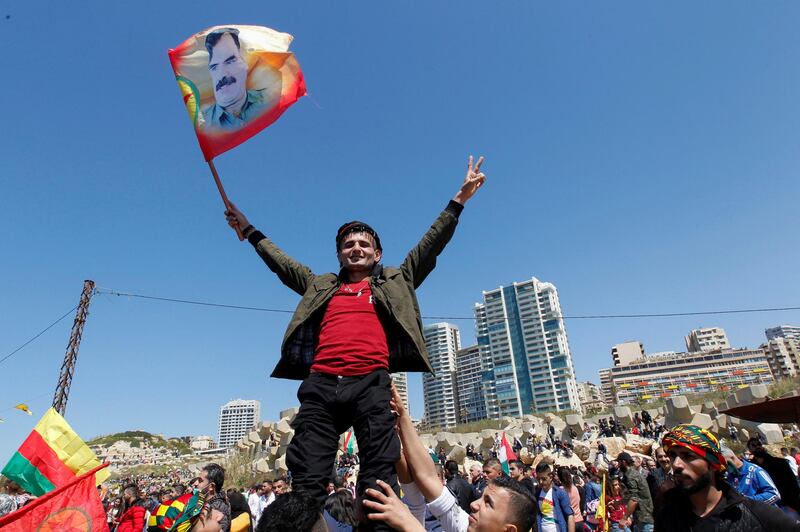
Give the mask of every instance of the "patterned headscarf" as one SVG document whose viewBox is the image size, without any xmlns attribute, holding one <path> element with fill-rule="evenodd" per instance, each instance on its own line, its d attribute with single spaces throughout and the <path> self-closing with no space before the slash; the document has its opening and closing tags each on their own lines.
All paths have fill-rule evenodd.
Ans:
<svg viewBox="0 0 800 532">
<path fill-rule="evenodd" d="M 158 506 L 156 510 L 149 516 L 147 532 L 160 532 L 164 531 L 181 532 L 186 532 L 190 530 L 203 510 L 205 499 L 202 493 L 198 490 L 194 490 L 193 493 L 188 493 Z"/>
<path fill-rule="evenodd" d="M 676 426 L 663 437 L 662 442 L 663 447 L 666 453 L 671 447 L 680 446 L 688 449 L 707 461 L 708 461 L 715 470 L 724 471 L 727 465 L 726 459 L 723 455 L 717 438 L 707 430 L 697 426 L 689 424 L 682 424 Z"/>
</svg>

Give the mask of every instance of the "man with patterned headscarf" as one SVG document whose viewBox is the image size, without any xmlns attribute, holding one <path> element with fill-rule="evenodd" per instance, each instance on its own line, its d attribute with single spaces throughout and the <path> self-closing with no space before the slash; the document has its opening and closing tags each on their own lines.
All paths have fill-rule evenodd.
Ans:
<svg viewBox="0 0 800 532">
<path fill-rule="evenodd" d="M 222 521 L 224 517 L 222 512 L 208 505 L 204 495 L 201 491 L 195 489 L 192 493 L 188 493 L 173 500 L 169 500 L 158 506 L 148 518 L 147 527 L 147 532 L 222 532 Z"/>
<path fill-rule="evenodd" d="M 708 431 L 697 426 L 686 424 L 676 426 L 663 437 L 662 444 L 671 462 L 676 487 L 664 493 L 664 503 L 659 509 L 655 517 L 655 531 L 684 531 L 740 530 L 749 532 L 766 531 L 800 531 L 800 523 L 786 515 L 778 509 L 757 501 L 745 498 L 722 479 L 727 463 L 716 437 Z"/>
</svg>

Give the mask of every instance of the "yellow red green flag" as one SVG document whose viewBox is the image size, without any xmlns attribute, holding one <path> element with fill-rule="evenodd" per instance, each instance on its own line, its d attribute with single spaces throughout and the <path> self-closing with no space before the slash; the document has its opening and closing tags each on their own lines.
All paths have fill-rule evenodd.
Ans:
<svg viewBox="0 0 800 532">
<path fill-rule="evenodd" d="M 19 484 L 25 490 L 38 496 L 70 483 L 77 477 L 92 470 L 101 465 L 95 454 L 77 434 L 66 421 L 54 408 L 50 408 L 40 420 L 15 454 L 2 470 L 3 475 Z M 108 478 L 110 474 L 107 469 L 100 469 L 95 476 L 98 485 Z"/>
</svg>

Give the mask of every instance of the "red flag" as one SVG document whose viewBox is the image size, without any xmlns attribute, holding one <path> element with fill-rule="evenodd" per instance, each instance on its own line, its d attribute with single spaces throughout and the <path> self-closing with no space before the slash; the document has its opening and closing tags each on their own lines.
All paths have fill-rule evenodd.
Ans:
<svg viewBox="0 0 800 532">
<path fill-rule="evenodd" d="M 96 490 L 95 481 L 95 473 L 109 464 L 103 464 L 61 487 L 42 496 L 18 510 L 0 518 L 0 529 L 4 532 L 29 532 L 34 530 L 44 532 L 108 532 L 106 515 Z"/>
</svg>

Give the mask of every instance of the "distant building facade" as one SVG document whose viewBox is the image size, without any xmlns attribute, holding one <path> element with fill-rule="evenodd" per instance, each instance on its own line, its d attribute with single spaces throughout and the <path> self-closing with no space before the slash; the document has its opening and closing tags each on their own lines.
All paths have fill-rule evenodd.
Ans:
<svg viewBox="0 0 800 532">
<path fill-rule="evenodd" d="M 409 402 L 408 389 L 408 380 L 406 372 L 399 372 L 397 373 L 391 373 L 392 382 L 393 382 L 409 413 L 411 409 Z"/>
<path fill-rule="evenodd" d="M 639 341 L 630 341 L 612 346 L 611 353 L 614 366 L 626 365 L 634 361 L 646 357 L 643 343 Z"/>
<path fill-rule="evenodd" d="M 568 409 L 580 410 L 574 367 L 557 290 L 553 284 L 532 279 L 483 292 L 483 301 L 475 305 L 476 330 L 479 347 L 486 355 L 486 368 L 492 383 L 487 400 L 487 412 L 491 417 L 520 416 L 534 412 L 558 411 Z"/>
<path fill-rule="evenodd" d="M 611 380 L 611 369 L 609 368 L 599 369 L 600 390 L 603 401 L 609 407 L 615 405 L 615 397 L 613 388 L 613 384 Z"/>
<path fill-rule="evenodd" d="M 784 338 L 794 340 L 800 342 L 800 326 L 785 325 L 775 327 L 766 329 L 765 333 L 767 340 L 772 340 L 778 338 Z"/>
<path fill-rule="evenodd" d="M 231 447 L 240 439 L 253 429 L 260 420 L 260 402 L 257 400 L 249 400 L 237 399 L 227 403 L 220 408 L 219 417 L 218 442 L 219 448 L 227 448 Z"/>
<path fill-rule="evenodd" d="M 763 349 L 719 349 L 711 351 L 703 351 L 691 353 L 679 353 L 671 356 L 665 355 L 655 358 L 650 357 L 622 366 L 614 366 L 608 371 L 617 404 L 631 404 L 688 393 L 699 393 L 717 390 L 734 390 L 738 388 L 760 383 L 771 384 L 774 380 L 766 354 Z"/>
<path fill-rule="evenodd" d="M 724 329 L 716 327 L 711 328 L 704 328 L 692 330 L 685 338 L 687 351 L 691 353 L 695 352 L 716 350 L 721 349 L 730 349 L 731 347 Z"/>
<path fill-rule="evenodd" d="M 600 388 L 592 382 L 587 381 L 578 383 L 578 394 L 581 406 L 584 413 L 594 410 L 601 410 L 606 407 Z"/>
<path fill-rule="evenodd" d="M 795 340 L 791 338 L 777 336 L 759 347 L 765 352 L 772 374 L 776 379 L 785 378 L 792 378 L 796 376 L 800 373 L 800 340 Z"/>
<path fill-rule="evenodd" d="M 481 358 L 481 350 L 477 344 L 459 350 L 456 354 L 456 387 L 458 394 L 458 400 L 459 408 L 457 413 L 458 423 L 468 423 L 478 421 L 487 418 L 487 414 L 483 380 L 484 370 Z"/>
<path fill-rule="evenodd" d="M 193 452 L 198 452 L 211 450 L 217 447 L 216 441 L 215 443 L 211 436 L 205 435 L 191 437 L 189 444 Z"/>
<path fill-rule="evenodd" d="M 456 388 L 456 354 L 460 347 L 460 333 L 457 326 L 447 323 L 437 323 L 424 326 L 423 330 L 428 356 L 435 374 L 423 373 L 423 391 L 425 418 L 425 423 L 430 427 L 438 427 L 443 428 L 456 426 L 458 419 L 458 396 Z"/>
</svg>

